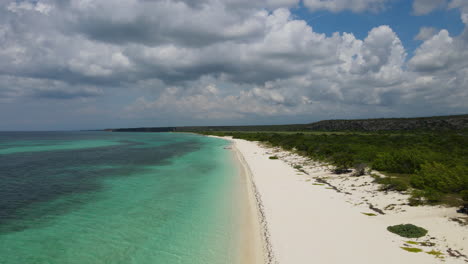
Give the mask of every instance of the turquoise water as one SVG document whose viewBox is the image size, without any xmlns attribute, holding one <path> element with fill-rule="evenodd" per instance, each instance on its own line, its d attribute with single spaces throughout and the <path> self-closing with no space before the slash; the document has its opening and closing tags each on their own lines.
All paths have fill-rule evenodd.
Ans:
<svg viewBox="0 0 468 264">
<path fill-rule="evenodd" d="M 239 228 L 237 207 L 235 199 L 238 172 L 232 161 L 231 152 L 223 148 L 229 144 L 223 140 L 187 134 L 161 133 L 150 134 L 91 132 L 44 132 L 40 133 L 0 133 L 0 263 L 61 263 L 169 263 L 234 263 L 238 254 Z"/>
</svg>

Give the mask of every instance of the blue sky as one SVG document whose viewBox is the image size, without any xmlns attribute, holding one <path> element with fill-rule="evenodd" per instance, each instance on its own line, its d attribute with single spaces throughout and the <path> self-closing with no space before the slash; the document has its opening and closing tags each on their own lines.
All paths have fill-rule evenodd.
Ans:
<svg viewBox="0 0 468 264">
<path fill-rule="evenodd" d="M 48 130 L 95 129 L 115 127 L 207 125 L 268 124 L 304 123 L 334 118 L 409 117 L 468 113 L 468 0 L 162 0 L 94 0 L 0 0 L 0 130 Z"/>
<path fill-rule="evenodd" d="M 395 31 L 407 50 L 409 55 L 412 56 L 415 49 L 421 44 L 421 40 L 415 40 L 414 37 L 418 34 L 421 27 L 433 27 L 437 29 L 447 29 L 451 35 L 457 36 L 462 32 L 465 26 L 460 17 L 460 9 L 438 9 L 426 15 L 415 15 L 412 6 L 413 2 L 406 0 L 395 0 L 383 10 L 378 12 L 374 12 L 370 11 L 358 13 L 350 11 L 335 12 L 329 11 L 311 11 L 305 7 L 301 2 L 298 7 L 291 9 L 293 14 L 298 18 L 304 20 L 315 29 L 314 31 L 320 32 L 330 35 L 335 32 L 347 32 L 352 33 L 361 39 L 364 39 L 372 28 L 382 25 L 388 25 Z"/>
</svg>

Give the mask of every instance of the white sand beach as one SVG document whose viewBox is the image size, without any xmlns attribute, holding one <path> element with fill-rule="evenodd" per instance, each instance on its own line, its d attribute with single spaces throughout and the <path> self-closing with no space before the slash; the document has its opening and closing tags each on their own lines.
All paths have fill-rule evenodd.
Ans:
<svg viewBox="0 0 468 264">
<path fill-rule="evenodd" d="M 294 264 L 309 263 L 331 264 L 338 263 L 390 263 L 395 264 L 468 263 L 468 258 L 461 255 L 468 255 L 468 226 L 449 219 L 454 218 L 463 220 L 464 215 L 456 213 L 454 208 L 430 207 L 410 207 L 406 205 L 407 195 L 394 192 L 385 193 L 377 190 L 378 185 L 374 184 L 370 176 L 352 177 L 348 175 L 335 175 L 330 172 L 328 166 L 307 159 L 292 153 L 261 146 L 257 143 L 232 138 L 233 146 L 250 179 L 252 191 L 251 196 L 257 203 L 258 214 L 264 240 L 264 253 L 268 263 Z M 403 238 L 386 230 L 387 226 L 410 223 L 426 228 L 429 232 L 427 236 L 417 239 Z M 434 246 L 424 246 L 407 243 L 407 241 L 436 243 Z M 418 248 L 423 251 L 416 253 L 405 251 L 400 247 Z M 438 258 L 426 252 L 439 251 L 444 255 Z M 268 159 L 273 155 L 279 156 L 278 160 Z M 302 165 L 301 170 L 295 169 L 293 165 Z M 370 205 L 377 210 L 371 210 Z"/>
</svg>

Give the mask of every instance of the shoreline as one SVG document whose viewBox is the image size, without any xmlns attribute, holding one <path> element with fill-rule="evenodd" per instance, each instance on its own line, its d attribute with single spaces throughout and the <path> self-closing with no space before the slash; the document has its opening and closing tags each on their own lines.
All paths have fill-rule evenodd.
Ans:
<svg viewBox="0 0 468 264">
<path fill-rule="evenodd" d="M 233 143 L 232 149 L 243 168 L 246 178 L 250 179 L 251 197 L 257 208 L 257 220 L 261 228 L 258 232 L 263 236 L 263 252 L 265 259 L 264 263 L 309 263 L 313 261 L 319 263 L 410 263 L 415 264 L 438 263 L 467 263 L 466 253 L 468 242 L 466 228 L 448 219 L 453 213 L 444 208 L 406 207 L 395 205 L 395 209 L 381 210 L 382 204 L 392 205 L 403 198 L 395 193 L 370 192 L 366 189 L 379 185 L 366 182 L 360 190 L 349 176 L 336 177 L 329 171 L 329 166 L 308 160 L 293 153 L 262 146 L 256 142 L 220 137 Z M 407 222 L 421 225 L 429 230 L 429 235 L 419 239 L 402 238 L 387 231 L 385 227 L 395 224 L 403 224 Z M 435 246 L 416 246 L 406 243 L 411 240 L 417 242 L 433 241 Z M 422 248 L 420 253 L 406 252 L 403 248 Z M 313 164 L 300 170 L 293 168 L 296 164 L 309 164 Z M 269 156 L 274 154 L 280 156 L 280 160 L 270 160 Z M 429 252 L 442 252 L 442 259 L 435 256 Z M 383 214 L 378 213 L 371 208 L 380 209 Z M 355 177 L 357 181 L 367 179 L 362 177 Z"/>
<path fill-rule="evenodd" d="M 268 230 L 268 226 L 264 211 L 260 193 L 258 191 L 250 169 L 241 152 L 238 150 L 234 141 L 230 140 L 232 149 L 240 170 L 241 177 L 245 179 L 245 187 L 247 191 L 247 202 L 249 207 L 251 224 L 257 228 L 251 231 L 255 232 L 252 234 L 254 240 L 258 239 L 261 244 L 254 245 L 254 248 L 261 249 L 261 252 L 256 252 L 253 256 L 256 261 L 251 261 L 254 259 L 243 259 L 242 264 L 251 263 L 258 263 L 271 264 L 276 263 L 270 241 L 270 235 Z M 245 248 L 242 252 L 248 252 L 252 249 Z"/>
</svg>

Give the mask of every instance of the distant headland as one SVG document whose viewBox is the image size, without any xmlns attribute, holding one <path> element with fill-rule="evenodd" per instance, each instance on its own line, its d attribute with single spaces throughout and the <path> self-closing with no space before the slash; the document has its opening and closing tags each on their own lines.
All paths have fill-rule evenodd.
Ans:
<svg viewBox="0 0 468 264">
<path fill-rule="evenodd" d="M 366 132 L 385 131 L 400 131 L 423 130 L 435 131 L 440 130 L 464 130 L 468 129 L 468 114 L 462 115 L 437 116 L 427 117 L 405 118 L 390 118 L 360 119 L 346 120 L 342 119 L 336 120 L 325 120 L 312 123 L 304 124 L 274 125 L 256 125 L 234 126 L 194 126 L 172 127 L 150 127 L 128 128 L 105 129 L 105 131 L 114 132 L 190 132 L 213 131 L 288 131 L 292 132 L 309 131 L 362 131 Z"/>
</svg>

